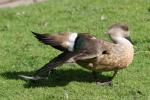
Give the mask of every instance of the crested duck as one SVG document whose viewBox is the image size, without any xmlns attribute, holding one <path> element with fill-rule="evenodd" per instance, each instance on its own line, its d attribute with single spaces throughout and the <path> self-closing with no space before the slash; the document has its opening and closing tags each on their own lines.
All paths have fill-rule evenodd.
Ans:
<svg viewBox="0 0 150 100">
<path fill-rule="evenodd" d="M 83 67 L 93 71 L 93 72 L 97 72 L 114 71 L 114 73 L 112 77 L 108 82 L 112 82 L 112 80 L 116 75 L 119 69 L 122 69 L 126 67 L 132 62 L 134 54 L 134 51 L 130 36 L 129 30 L 127 25 L 121 24 L 113 24 L 113 25 L 109 27 L 106 33 L 106 34 L 110 36 L 113 42 L 110 42 L 99 39 L 92 35 L 87 33 L 82 33 L 68 32 L 51 35 L 45 34 L 40 34 L 33 32 L 32 32 L 38 40 L 47 45 L 49 45 L 53 47 L 58 50 L 62 51 L 62 53 L 53 59 L 51 60 L 41 68 L 36 71 L 34 77 L 32 77 L 21 75 L 20 76 L 26 79 L 36 80 L 43 79 L 45 78 L 39 76 L 43 73 L 48 72 L 61 65 L 70 61 L 73 61 Z"/>
</svg>

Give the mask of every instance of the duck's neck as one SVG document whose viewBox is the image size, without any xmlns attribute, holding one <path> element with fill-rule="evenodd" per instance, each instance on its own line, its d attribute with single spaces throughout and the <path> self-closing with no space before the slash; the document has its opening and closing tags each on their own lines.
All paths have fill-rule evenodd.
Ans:
<svg viewBox="0 0 150 100">
<path fill-rule="evenodd" d="M 113 41 L 118 44 L 125 45 L 132 45 L 132 43 L 130 41 L 123 37 L 113 37 Z"/>
</svg>

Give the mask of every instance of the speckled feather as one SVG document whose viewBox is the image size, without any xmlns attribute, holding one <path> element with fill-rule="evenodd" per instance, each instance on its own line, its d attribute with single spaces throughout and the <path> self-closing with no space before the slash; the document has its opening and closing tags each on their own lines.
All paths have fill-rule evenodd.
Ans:
<svg viewBox="0 0 150 100">
<path fill-rule="evenodd" d="M 134 51 L 132 45 L 129 46 L 129 45 L 116 44 L 108 42 L 101 40 L 96 40 L 100 42 L 97 45 L 98 49 L 99 47 L 98 51 L 97 51 L 99 55 L 96 57 L 92 59 L 80 60 L 75 61 L 80 65 L 91 70 L 100 71 L 111 71 L 117 69 L 121 69 L 128 66 L 131 62 L 132 62 L 133 58 Z"/>
</svg>

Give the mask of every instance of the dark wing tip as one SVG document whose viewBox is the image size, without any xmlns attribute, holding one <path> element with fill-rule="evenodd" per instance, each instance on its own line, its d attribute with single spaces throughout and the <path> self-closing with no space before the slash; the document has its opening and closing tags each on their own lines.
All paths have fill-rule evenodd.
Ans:
<svg viewBox="0 0 150 100">
<path fill-rule="evenodd" d="M 31 31 L 33 35 L 34 34 L 35 36 L 39 36 L 42 35 L 36 32 Z"/>
<path fill-rule="evenodd" d="M 31 31 L 34 36 L 41 41 L 42 40 L 46 38 L 48 38 L 48 34 L 40 34 L 36 32 Z"/>
<path fill-rule="evenodd" d="M 38 33 L 31 31 L 32 34 L 36 35 Z"/>
</svg>

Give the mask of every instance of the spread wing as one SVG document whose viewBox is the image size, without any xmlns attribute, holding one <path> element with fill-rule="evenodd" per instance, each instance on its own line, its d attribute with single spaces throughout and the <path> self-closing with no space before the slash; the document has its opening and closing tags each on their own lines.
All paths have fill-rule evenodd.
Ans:
<svg viewBox="0 0 150 100">
<path fill-rule="evenodd" d="M 53 47 L 58 50 L 63 51 L 68 51 L 67 46 L 65 45 L 61 45 L 64 44 L 63 42 L 67 41 L 64 39 L 68 37 L 66 36 L 64 36 L 70 34 L 68 33 L 63 33 L 65 34 L 65 35 L 62 34 L 48 35 L 50 34 L 41 34 L 34 32 L 32 32 L 37 39 L 41 42 L 47 45 L 49 45 Z"/>
</svg>

